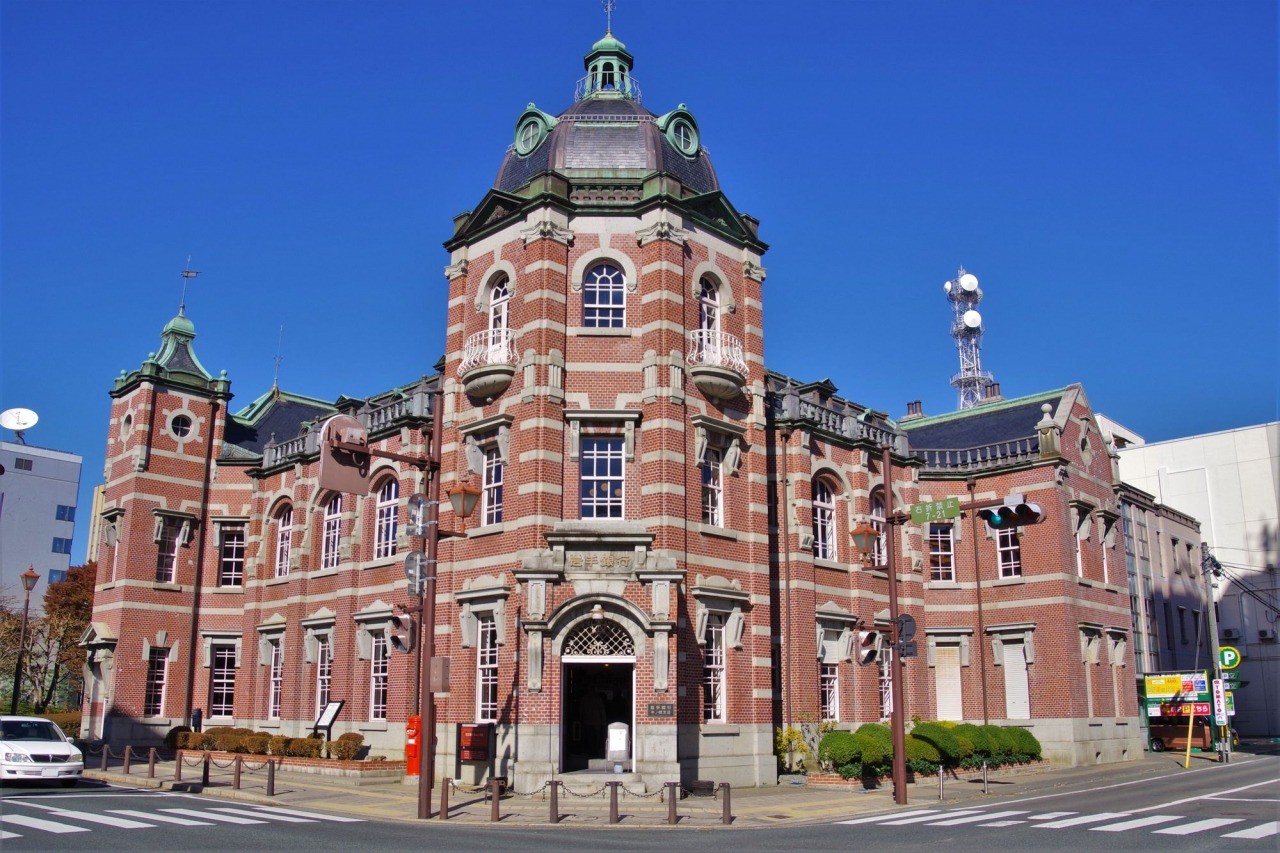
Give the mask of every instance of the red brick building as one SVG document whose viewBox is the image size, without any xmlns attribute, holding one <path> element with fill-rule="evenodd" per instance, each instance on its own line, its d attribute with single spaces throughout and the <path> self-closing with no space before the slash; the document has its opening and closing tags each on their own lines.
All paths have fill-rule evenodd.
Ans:
<svg viewBox="0 0 1280 853">
<path fill-rule="evenodd" d="M 629 767 L 648 784 L 683 778 L 765 785 L 776 781 L 775 728 L 821 717 L 852 726 L 888 713 L 881 667 L 853 663 L 855 630 L 883 622 L 888 590 L 884 566 L 863 567 L 848 538 L 857 522 L 944 497 L 984 500 L 1019 491 L 1046 508 L 1046 521 L 998 541 L 960 519 L 946 529 L 895 524 L 902 607 L 920 622 L 919 655 L 906 661 L 906 713 L 1030 726 L 1060 761 L 1116 760 L 1138 752 L 1123 556 L 1114 550 L 1114 468 L 1079 387 L 901 423 L 839 396 L 829 381 L 803 383 L 765 370 L 764 251 L 755 219 L 736 210 L 722 190 L 692 115 L 683 105 L 659 116 L 642 106 L 626 48 L 609 34 L 591 48 L 576 102 L 558 116 L 528 107 L 494 184 L 474 210 L 456 217 L 448 248 L 446 352 L 434 375 L 366 400 L 321 401 L 273 390 L 233 414 L 229 379 L 209 376 L 193 353 L 194 327 L 182 313 L 164 328 L 161 351 L 115 382 L 109 431 L 99 584 L 90 631 L 85 733 L 121 743 L 154 740 L 201 708 L 206 722 L 305 735 L 326 700 L 346 702 L 335 731 L 362 731 L 374 753 L 400 754 L 413 697 L 412 657 L 392 651 L 392 613 L 408 600 L 402 562 L 419 543 L 405 532 L 408 498 L 427 489 L 414 466 L 375 459 L 368 496 L 332 494 L 318 487 L 319 427 L 336 412 L 359 417 L 377 448 L 409 456 L 427 453 L 432 395 L 443 395 L 442 485 L 472 484 L 482 495 L 463 536 L 440 543 L 436 651 L 452 659 L 450 691 L 438 697 L 442 771 L 476 779 L 491 769 L 457 762 L 456 723 L 492 722 L 497 750 L 492 771 L 512 776 L 522 790 L 554 775 L 602 768 L 607 724 L 629 725 Z M 886 495 L 881 446 L 893 448 Z M 462 526 L 445 508 L 443 527 Z M 973 544 L 983 580 L 975 584 Z"/>
</svg>

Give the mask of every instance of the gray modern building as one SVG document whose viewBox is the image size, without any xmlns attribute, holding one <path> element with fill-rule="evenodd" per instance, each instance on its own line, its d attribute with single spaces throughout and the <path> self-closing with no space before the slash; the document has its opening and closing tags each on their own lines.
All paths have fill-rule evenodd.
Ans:
<svg viewBox="0 0 1280 853">
<path fill-rule="evenodd" d="M 39 583 L 32 593 L 32 610 L 39 610 L 46 583 L 64 578 L 70 565 L 77 513 L 76 505 L 83 457 L 72 453 L 0 440 L 0 463 L 4 472 L 0 477 L 0 596 L 6 596 L 20 606 L 24 594 L 19 576 L 30 566 L 40 575 Z"/>
</svg>

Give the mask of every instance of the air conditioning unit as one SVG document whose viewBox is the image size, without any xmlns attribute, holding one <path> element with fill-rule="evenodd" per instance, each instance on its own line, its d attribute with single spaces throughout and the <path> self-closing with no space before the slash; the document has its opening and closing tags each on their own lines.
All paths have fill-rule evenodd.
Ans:
<svg viewBox="0 0 1280 853">
<path fill-rule="evenodd" d="M 1267 641 L 1275 641 L 1277 636 L 1276 630 L 1267 628 L 1265 629 L 1259 629 L 1258 634 L 1260 640 Z"/>
<path fill-rule="evenodd" d="M 1241 637 L 1241 630 L 1234 628 L 1224 628 L 1222 631 L 1222 637 L 1226 640 L 1239 640 Z"/>
</svg>

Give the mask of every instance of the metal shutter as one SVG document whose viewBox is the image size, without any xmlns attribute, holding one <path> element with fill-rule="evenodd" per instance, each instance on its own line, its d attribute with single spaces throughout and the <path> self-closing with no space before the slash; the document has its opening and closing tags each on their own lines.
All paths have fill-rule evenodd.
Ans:
<svg viewBox="0 0 1280 853">
<path fill-rule="evenodd" d="M 1006 701 L 1006 719 L 1030 719 L 1029 706 L 1029 693 L 1024 642 L 1005 642 L 1003 650 L 1003 661 Z"/>
<path fill-rule="evenodd" d="M 959 721 L 963 720 L 963 710 L 961 680 L 960 649 L 959 645 L 937 645 L 935 652 L 935 680 L 937 699 L 937 709 L 936 716 L 937 720 Z"/>
</svg>

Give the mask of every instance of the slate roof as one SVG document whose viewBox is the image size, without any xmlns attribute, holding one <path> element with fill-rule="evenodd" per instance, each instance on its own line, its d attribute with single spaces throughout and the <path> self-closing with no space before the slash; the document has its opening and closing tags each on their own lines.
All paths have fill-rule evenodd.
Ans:
<svg viewBox="0 0 1280 853">
<path fill-rule="evenodd" d="M 559 115 L 557 123 L 539 147 L 523 157 L 513 148 L 507 152 L 494 185 L 503 192 L 513 192 L 528 183 L 531 178 L 542 171 L 567 169 L 611 174 L 614 170 L 633 170 L 671 173 L 685 186 L 699 193 L 716 191 L 720 187 L 706 150 L 701 148 L 695 157 L 687 157 L 674 148 L 657 126 L 654 114 L 637 102 L 626 99 L 588 99 L 579 101 Z"/>
<path fill-rule="evenodd" d="M 222 458 L 227 460 L 260 458 L 268 441 L 274 436 L 277 441 L 293 438 L 300 434 L 304 423 L 337 413 L 335 407 L 325 402 L 272 389 L 240 412 L 235 414 L 227 421 Z"/>
<path fill-rule="evenodd" d="M 1032 439 L 1031 450 L 1038 450 L 1037 424 L 1043 416 L 1042 405 L 1049 402 L 1054 412 L 1067 389 L 1057 390 L 1010 400 L 984 404 L 965 410 L 898 424 L 906 431 L 913 450 L 938 449 L 962 449 L 1021 439 Z"/>
</svg>

